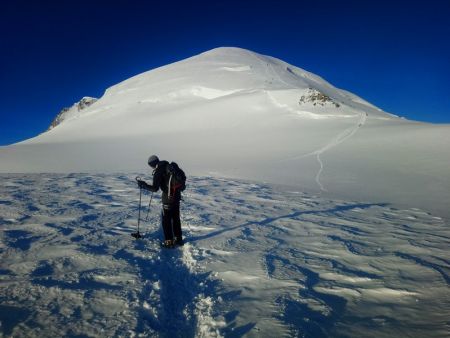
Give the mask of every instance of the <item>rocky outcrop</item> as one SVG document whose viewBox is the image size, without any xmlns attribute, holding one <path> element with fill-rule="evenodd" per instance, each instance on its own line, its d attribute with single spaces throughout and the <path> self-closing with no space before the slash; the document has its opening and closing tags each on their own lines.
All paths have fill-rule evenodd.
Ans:
<svg viewBox="0 0 450 338">
<path fill-rule="evenodd" d="M 63 122 L 66 119 L 76 113 L 84 109 L 85 109 L 93 104 L 98 100 L 97 98 L 89 97 L 83 97 L 79 102 L 75 103 L 70 107 L 66 107 L 61 110 L 52 122 L 49 127 L 48 130 L 52 129 Z"/>
<path fill-rule="evenodd" d="M 306 95 L 302 95 L 300 99 L 299 100 L 299 105 L 302 105 L 306 103 L 312 103 L 315 107 L 316 105 L 325 106 L 329 104 L 333 105 L 337 108 L 339 108 L 340 104 L 336 102 L 331 98 L 328 96 L 317 90 L 309 87 Z"/>
</svg>

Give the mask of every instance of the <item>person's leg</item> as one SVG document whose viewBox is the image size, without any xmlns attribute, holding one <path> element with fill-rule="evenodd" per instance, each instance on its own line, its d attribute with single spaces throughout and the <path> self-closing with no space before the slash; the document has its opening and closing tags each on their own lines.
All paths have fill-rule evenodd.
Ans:
<svg viewBox="0 0 450 338">
<path fill-rule="evenodd" d="M 163 206 L 162 213 L 162 224 L 165 240 L 173 240 L 173 236 L 172 223 L 172 215 L 171 210 L 167 207 L 169 206 Z"/>
<path fill-rule="evenodd" d="M 172 217 L 173 233 L 175 237 L 177 242 L 182 242 L 183 238 L 182 239 L 182 234 L 180 216 L 180 206 L 181 205 L 177 204 L 172 207 Z"/>
</svg>

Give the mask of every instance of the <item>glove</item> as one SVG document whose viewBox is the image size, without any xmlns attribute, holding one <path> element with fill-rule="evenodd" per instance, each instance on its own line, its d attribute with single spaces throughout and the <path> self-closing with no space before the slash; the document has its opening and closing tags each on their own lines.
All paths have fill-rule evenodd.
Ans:
<svg viewBox="0 0 450 338">
<path fill-rule="evenodd" d="M 137 183 L 138 181 L 138 185 L 140 189 L 147 189 L 148 187 L 148 186 L 146 182 L 142 180 L 138 180 Z"/>
</svg>

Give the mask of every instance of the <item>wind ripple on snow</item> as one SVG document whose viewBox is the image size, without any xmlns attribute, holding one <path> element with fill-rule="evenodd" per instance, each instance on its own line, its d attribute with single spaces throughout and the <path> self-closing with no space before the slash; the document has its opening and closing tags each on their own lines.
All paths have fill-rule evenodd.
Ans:
<svg viewBox="0 0 450 338">
<path fill-rule="evenodd" d="M 162 236 L 159 224 L 159 196 L 151 209 L 148 222 L 141 223 L 144 239 L 136 241 L 128 235 L 136 229 L 138 193 L 133 175 L 40 175 L 4 175 L 0 195 L 0 220 L 2 227 L 0 246 L 1 263 L 0 276 L 2 304 L 0 308 L 1 333 L 6 336 L 212 336 L 296 336 L 313 337 L 336 336 L 445 336 L 449 312 L 450 231 L 445 220 L 418 209 L 399 209 L 383 204 L 331 200 L 298 192 L 289 192 L 266 185 L 235 180 L 192 177 L 182 205 L 182 213 L 186 245 L 174 250 L 162 250 L 158 242 Z M 149 195 L 143 195 L 143 201 L 148 201 Z"/>
</svg>

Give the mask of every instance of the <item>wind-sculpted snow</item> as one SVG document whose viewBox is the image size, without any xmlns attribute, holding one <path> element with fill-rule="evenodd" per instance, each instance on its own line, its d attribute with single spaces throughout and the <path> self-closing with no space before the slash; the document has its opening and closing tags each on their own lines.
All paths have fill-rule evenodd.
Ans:
<svg viewBox="0 0 450 338">
<path fill-rule="evenodd" d="M 274 337 L 289 336 L 316 337 L 395 337 L 414 336 L 443 337 L 448 335 L 450 307 L 450 225 L 441 218 L 418 209 L 396 209 L 389 205 L 328 199 L 295 191 L 287 192 L 265 185 L 217 178 L 199 177 L 190 179 L 182 208 L 182 222 L 187 244 L 174 250 L 161 249 L 158 241 L 162 236 L 159 225 L 160 196 L 154 198 L 148 222 L 143 222 L 144 239 L 136 241 L 129 234 L 136 230 L 139 193 L 132 175 L 35 174 L 25 175 L 1 175 L 0 203 L 1 245 L 0 332 L 2 336 L 26 337 L 39 336 L 120 336 L 201 337 L 224 336 Z M 149 195 L 144 195 L 143 206 L 149 202 Z"/>
</svg>

